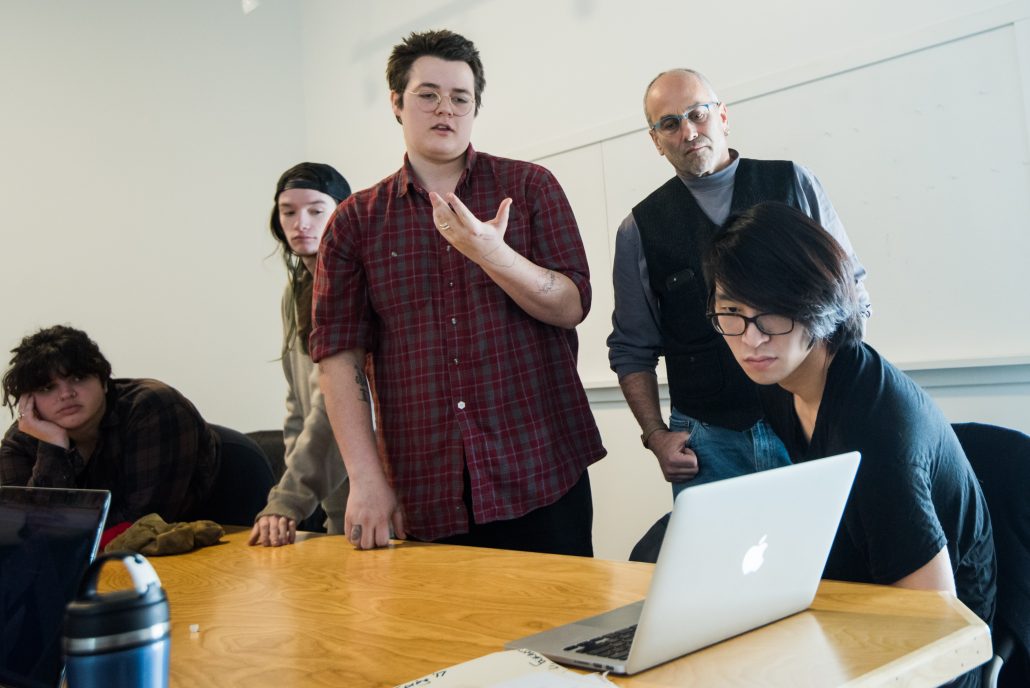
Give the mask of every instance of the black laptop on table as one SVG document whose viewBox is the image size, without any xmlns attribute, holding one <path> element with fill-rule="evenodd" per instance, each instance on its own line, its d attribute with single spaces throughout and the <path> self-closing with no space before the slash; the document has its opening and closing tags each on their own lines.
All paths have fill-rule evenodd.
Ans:
<svg viewBox="0 0 1030 688">
<path fill-rule="evenodd" d="M 61 684 L 63 669 L 61 638 L 65 607 L 75 596 L 82 577 L 97 552 L 110 503 L 109 491 L 0 486 L 0 686 L 15 688 L 55 688 Z"/>
</svg>

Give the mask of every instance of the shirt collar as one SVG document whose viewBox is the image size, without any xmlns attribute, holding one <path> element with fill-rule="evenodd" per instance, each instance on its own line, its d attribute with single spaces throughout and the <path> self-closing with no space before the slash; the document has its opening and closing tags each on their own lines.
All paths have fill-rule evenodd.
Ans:
<svg viewBox="0 0 1030 688">
<path fill-rule="evenodd" d="M 402 167 L 396 175 L 397 183 L 396 197 L 403 197 L 408 193 L 409 188 L 421 193 L 425 193 L 412 168 L 407 153 L 405 153 Z M 465 153 L 465 168 L 458 182 L 456 189 L 460 188 L 469 177 L 477 159 L 478 155 L 470 142 Z"/>
</svg>

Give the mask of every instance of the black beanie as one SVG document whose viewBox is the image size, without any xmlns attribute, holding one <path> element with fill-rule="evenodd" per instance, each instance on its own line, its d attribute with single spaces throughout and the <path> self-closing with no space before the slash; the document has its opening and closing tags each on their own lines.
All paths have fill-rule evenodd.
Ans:
<svg viewBox="0 0 1030 688">
<path fill-rule="evenodd" d="M 339 203 L 348 197 L 351 192 L 348 182 L 336 169 L 329 165 L 320 163 L 304 162 L 294 166 L 282 174 L 277 184 L 274 201 L 278 202 L 278 197 L 283 191 L 296 188 L 316 190 L 332 197 Z"/>
</svg>

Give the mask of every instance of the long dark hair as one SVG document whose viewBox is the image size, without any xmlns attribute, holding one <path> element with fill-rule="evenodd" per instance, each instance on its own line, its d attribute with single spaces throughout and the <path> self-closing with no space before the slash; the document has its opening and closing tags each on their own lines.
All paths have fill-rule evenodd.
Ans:
<svg viewBox="0 0 1030 688">
<path fill-rule="evenodd" d="M 316 190 L 332 197 L 338 204 L 350 195 L 350 187 L 344 177 L 332 166 L 321 163 L 303 162 L 289 169 L 281 175 L 277 184 L 270 222 L 271 233 L 279 244 L 288 275 L 291 295 L 286 312 L 287 328 L 282 351 L 284 357 L 297 343 L 303 353 L 308 354 L 308 340 L 312 327 L 311 321 L 313 277 L 303 263 L 302 259 L 291 250 L 279 217 L 278 200 L 280 194 L 287 189 L 300 188 Z"/>
<path fill-rule="evenodd" d="M 798 210 L 779 202 L 764 202 L 731 219 L 709 248 L 704 264 L 710 307 L 714 300 L 716 283 L 727 297 L 761 311 L 790 317 L 807 329 L 814 339 L 826 341 L 828 352 L 833 353 L 843 345 L 862 341 L 863 317 L 856 290 L 852 264 L 844 250 L 820 225 Z"/>
</svg>

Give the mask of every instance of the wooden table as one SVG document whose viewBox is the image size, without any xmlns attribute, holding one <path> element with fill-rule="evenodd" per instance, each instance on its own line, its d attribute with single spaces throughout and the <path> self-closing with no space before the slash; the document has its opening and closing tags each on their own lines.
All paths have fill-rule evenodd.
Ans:
<svg viewBox="0 0 1030 688">
<path fill-rule="evenodd" d="M 653 567 L 646 564 L 404 542 L 383 550 L 355 551 L 342 537 L 312 537 L 283 548 L 247 547 L 245 531 L 226 535 L 222 544 L 180 556 L 150 558 L 169 596 L 172 618 L 171 685 L 185 687 L 394 686 L 442 668 L 502 649 L 505 641 L 643 598 Z M 988 628 L 957 600 L 947 594 L 824 581 L 810 610 L 631 677 L 611 677 L 619 686 L 935 686 L 989 659 L 991 648 Z M 128 578 L 118 566 L 108 566 L 104 584 L 128 586 Z"/>
</svg>

